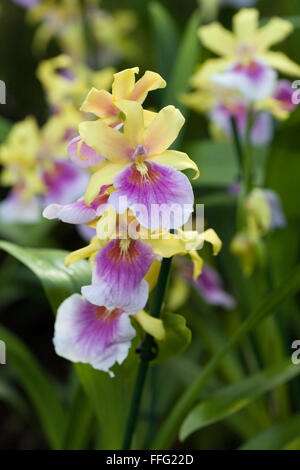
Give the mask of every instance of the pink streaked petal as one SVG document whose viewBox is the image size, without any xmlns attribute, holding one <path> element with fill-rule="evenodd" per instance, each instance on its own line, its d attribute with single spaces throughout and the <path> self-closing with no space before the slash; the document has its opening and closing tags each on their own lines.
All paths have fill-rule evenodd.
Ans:
<svg viewBox="0 0 300 470">
<path fill-rule="evenodd" d="M 54 345 L 57 354 L 71 361 L 76 362 L 89 363 L 96 369 L 102 370 L 113 374 L 108 370 L 116 363 L 121 364 L 127 356 L 130 346 L 130 341 L 135 337 L 135 331 L 131 325 L 129 315 L 125 312 L 117 307 L 110 313 L 105 307 L 93 305 L 83 298 L 78 294 L 74 294 L 65 300 L 59 307 L 55 324 Z"/>
<path fill-rule="evenodd" d="M 138 220 L 144 227 L 152 229 L 164 228 L 167 229 L 174 229 L 185 224 L 193 211 L 194 197 L 191 185 L 187 177 L 182 173 L 170 167 L 152 162 L 148 160 L 143 163 L 147 168 L 147 174 L 144 176 L 139 172 L 134 164 L 127 167 L 114 178 L 114 186 L 118 189 L 109 197 L 109 203 L 119 212 L 124 211 L 124 205 L 130 209 Z M 120 200 L 122 203 L 122 208 L 120 208 Z"/>
<path fill-rule="evenodd" d="M 44 197 L 44 204 L 46 205 L 54 203 L 63 204 L 67 204 L 79 198 L 84 193 L 89 180 L 89 176 L 87 172 L 75 166 L 72 162 L 61 160 L 56 160 L 54 164 L 54 169 L 50 172 L 44 172 L 42 176 L 45 184 L 48 190 Z"/>
<path fill-rule="evenodd" d="M 273 96 L 277 100 L 281 103 L 283 109 L 289 111 L 291 111 L 295 109 L 297 105 L 293 100 L 293 96 L 295 92 L 295 88 L 292 87 L 292 83 L 288 80 L 283 79 L 278 81 L 278 85 Z"/>
<path fill-rule="evenodd" d="M 67 150 L 70 157 L 73 162 L 77 165 L 82 168 L 86 168 L 97 165 L 99 163 L 104 160 L 104 157 L 99 154 L 93 149 L 83 142 L 80 136 L 78 136 L 73 139 L 69 142 Z"/>
<path fill-rule="evenodd" d="M 105 305 L 108 309 L 113 305 L 118 304 L 125 310 L 129 310 L 133 313 L 137 313 L 144 308 L 148 297 L 148 284 L 143 279 L 154 260 L 155 256 L 150 245 L 146 244 L 139 240 L 130 240 L 126 250 L 122 244 L 127 241 L 117 239 L 109 241 L 106 246 L 100 249 L 94 261 L 92 285 L 83 287 L 82 293 L 89 301 L 98 305 Z"/>
<path fill-rule="evenodd" d="M 101 216 L 104 212 L 107 206 L 107 202 L 109 197 L 105 192 L 108 186 L 103 186 L 100 191 L 96 199 L 92 202 L 90 206 L 87 206 L 83 198 L 73 203 L 64 205 L 58 204 L 51 204 L 46 207 L 43 212 L 43 216 L 48 219 L 58 219 L 66 223 L 77 224 L 85 224 L 90 222 Z"/>
</svg>

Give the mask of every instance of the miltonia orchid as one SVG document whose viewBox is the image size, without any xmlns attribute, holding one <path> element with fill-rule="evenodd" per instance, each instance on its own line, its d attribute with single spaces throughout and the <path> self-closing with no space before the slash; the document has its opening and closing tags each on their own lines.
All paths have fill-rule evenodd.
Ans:
<svg viewBox="0 0 300 470">
<path fill-rule="evenodd" d="M 51 118 L 40 131 L 34 118 L 28 117 L 24 121 L 14 125 L 6 141 L 0 148 L 0 159 L 3 166 L 1 178 L 3 185 L 13 188 L 6 199 L 1 203 L 0 212 L 2 221 L 9 222 L 34 223 L 40 218 L 42 208 L 55 201 L 65 204 L 72 201 L 81 195 L 88 181 L 88 174 L 63 157 L 63 148 L 69 135 L 74 129 L 78 116 L 67 112 Z"/>
<path fill-rule="evenodd" d="M 203 27 L 199 28 L 199 36 L 202 43 L 209 49 L 222 58 L 210 59 L 204 63 L 194 77 L 195 84 L 209 77 L 214 73 L 232 70 L 240 74 L 240 77 L 248 77 L 248 79 L 258 86 L 264 82 L 268 73 L 268 67 L 273 68 L 285 74 L 293 76 L 299 76 L 300 70 L 300 66 L 287 57 L 284 53 L 280 52 L 269 51 L 270 47 L 282 41 L 293 31 L 293 27 L 292 23 L 281 18 L 274 17 L 264 26 L 259 29 L 259 12 L 255 9 L 244 9 L 233 16 L 233 32 L 228 31 L 219 23 L 215 22 Z"/>
</svg>

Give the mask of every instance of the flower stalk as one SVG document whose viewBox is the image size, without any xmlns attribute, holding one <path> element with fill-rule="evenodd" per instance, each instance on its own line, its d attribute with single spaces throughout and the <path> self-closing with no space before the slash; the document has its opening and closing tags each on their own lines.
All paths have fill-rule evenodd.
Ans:
<svg viewBox="0 0 300 470">
<path fill-rule="evenodd" d="M 130 450 L 133 436 L 137 422 L 144 386 L 150 361 L 155 358 L 157 346 L 152 335 L 147 334 L 139 352 L 141 360 L 138 371 L 135 384 L 130 408 L 125 432 L 122 450 Z M 161 309 L 168 280 L 169 273 L 170 271 L 172 258 L 164 258 L 161 267 L 157 286 L 155 292 L 151 309 L 151 315 L 157 319 L 160 315 Z"/>
</svg>

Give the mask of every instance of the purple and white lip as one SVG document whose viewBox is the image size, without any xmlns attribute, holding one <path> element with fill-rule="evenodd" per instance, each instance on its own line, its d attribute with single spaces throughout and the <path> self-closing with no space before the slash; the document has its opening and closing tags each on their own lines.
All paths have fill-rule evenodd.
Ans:
<svg viewBox="0 0 300 470">
<path fill-rule="evenodd" d="M 217 85 L 227 88 L 237 90 L 247 99 L 251 101 L 259 101 L 271 96 L 274 92 L 276 88 L 277 72 L 267 66 L 261 61 L 251 61 L 248 65 L 244 65 L 238 62 L 232 65 L 229 70 L 223 73 L 215 74 L 212 77 L 212 82 Z"/>
</svg>

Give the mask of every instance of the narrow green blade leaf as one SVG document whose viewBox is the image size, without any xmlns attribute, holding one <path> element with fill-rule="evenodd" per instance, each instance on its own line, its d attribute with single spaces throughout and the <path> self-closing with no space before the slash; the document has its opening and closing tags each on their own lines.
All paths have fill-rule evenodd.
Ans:
<svg viewBox="0 0 300 470">
<path fill-rule="evenodd" d="M 210 424 L 220 421 L 248 406 L 251 402 L 261 395 L 292 379 L 300 373 L 300 366 L 294 365 L 289 357 L 281 363 L 276 365 L 250 377 L 242 380 L 232 385 L 226 387 L 198 405 L 188 414 L 180 429 L 179 436 L 180 440 L 184 440 L 192 433 Z"/>
<path fill-rule="evenodd" d="M 53 449 L 61 449 L 66 416 L 52 384 L 36 359 L 20 339 L 3 327 L 0 327 L 0 338 L 6 343 L 7 357 L 7 363 L 13 370 L 36 410 L 44 430 L 44 432 L 50 444 Z"/>
<path fill-rule="evenodd" d="M 194 71 L 197 61 L 200 48 L 200 42 L 197 35 L 197 30 L 200 23 L 200 14 L 198 10 L 196 10 L 190 19 L 186 27 L 172 70 L 169 82 L 164 94 L 163 105 L 167 105 L 172 104 L 179 108 L 183 113 L 185 109 L 180 100 L 180 96 L 188 91 L 190 77 Z"/>
<path fill-rule="evenodd" d="M 187 389 L 166 419 L 159 432 L 153 444 L 153 448 L 162 449 L 169 448 L 172 443 L 183 420 L 192 407 L 197 401 L 201 392 L 209 379 L 217 369 L 226 354 L 230 351 L 255 327 L 265 318 L 276 310 L 281 303 L 293 296 L 300 290 L 300 266 L 298 266 L 290 276 L 270 295 L 265 300 L 259 309 L 253 312 L 241 325 L 229 341 L 216 355 L 207 365 L 195 379 L 193 383 Z"/>
<path fill-rule="evenodd" d="M 240 447 L 240 450 L 277 450 L 281 449 L 286 448 L 288 444 L 294 440 L 296 436 L 299 436 L 300 422 L 300 413 L 288 418 L 260 433 Z"/>
<path fill-rule="evenodd" d="M 72 400 L 71 407 L 67 414 L 69 418 L 67 423 L 63 441 L 63 450 L 82 450 L 86 449 L 93 430 L 94 412 L 81 386 L 77 386 Z"/>
<path fill-rule="evenodd" d="M 55 313 L 61 302 L 67 297 L 76 292 L 80 292 L 81 286 L 89 283 L 91 275 L 90 267 L 88 262 L 84 260 L 79 261 L 73 264 L 69 268 L 65 267 L 64 262 L 65 257 L 68 253 L 61 250 L 27 248 L 21 247 L 6 241 L 0 241 L 0 249 L 4 250 L 8 253 L 13 256 L 32 270 L 42 283 L 49 301 Z"/>
<path fill-rule="evenodd" d="M 149 12 L 152 25 L 154 39 L 155 55 L 157 70 L 163 77 L 164 79 L 168 81 L 171 74 L 171 69 L 174 63 L 178 47 L 179 39 L 176 25 L 169 13 L 159 2 L 151 2 L 149 6 Z"/>
</svg>

